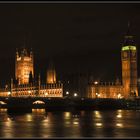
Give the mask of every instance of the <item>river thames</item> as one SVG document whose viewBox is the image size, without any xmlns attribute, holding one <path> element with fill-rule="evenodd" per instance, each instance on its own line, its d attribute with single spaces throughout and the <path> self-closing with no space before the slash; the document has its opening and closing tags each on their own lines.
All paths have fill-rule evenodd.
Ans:
<svg viewBox="0 0 140 140">
<path fill-rule="evenodd" d="M 46 113 L 44 109 L 34 109 L 33 108 L 32 113 L 20 114 L 7 114 L 7 110 L 5 109 L 1 109 L 0 112 L 0 138 L 19 138 L 17 137 L 24 138 L 81 138 L 85 137 L 92 138 L 103 138 L 107 137 L 120 138 L 134 137 L 136 138 L 140 137 L 140 110 L 100 110 L 90 111 L 68 112 L 47 112 Z"/>
</svg>

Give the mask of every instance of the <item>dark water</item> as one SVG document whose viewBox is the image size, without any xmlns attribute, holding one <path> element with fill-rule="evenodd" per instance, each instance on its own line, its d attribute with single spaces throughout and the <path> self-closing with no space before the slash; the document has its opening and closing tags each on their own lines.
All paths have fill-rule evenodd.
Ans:
<svg viewBox="0 0 140 140">
<path fill-rule="evenodd" d="M 0 137 L 7 138 L 21 137 L 26 138 L 38 137 L 45 138 L 67 137 L 71 138 L 88 137 L 115 137 L 119 138 L 134 137 L 140 137 L 140 111 L 131 110 L 97 111 L 92 111 L 86 112 L 88 111 L 72 112 L 47 112 L 46 114 L 45 110 L 41 110 L 37 109 L 39 110 L 33 110 L 33 113 L 21 114 L 11 115 L 13 114 L 7 114 L 6 110 L 0 110 Z"/>
</svg>

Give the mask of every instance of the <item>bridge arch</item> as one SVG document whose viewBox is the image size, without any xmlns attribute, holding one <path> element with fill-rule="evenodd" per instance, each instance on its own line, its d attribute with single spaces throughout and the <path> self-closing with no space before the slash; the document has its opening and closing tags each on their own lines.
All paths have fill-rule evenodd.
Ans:
<svg viewBox="0 0 140 140">
<path fill-rule="evenodd" d="M 40 100 L 37 100 L 32 103 L 34 104 L 45 104 L 45 102 Z"/>
</svg>

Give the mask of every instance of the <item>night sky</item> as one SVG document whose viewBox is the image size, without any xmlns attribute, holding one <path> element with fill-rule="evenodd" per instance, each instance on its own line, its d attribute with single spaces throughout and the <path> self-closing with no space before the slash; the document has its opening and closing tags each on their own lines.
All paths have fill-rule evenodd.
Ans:
<svg viewBox="0 0 140 140">
<path fill-rule="evenodd" d="M 55 3 L 51 4 L 47 3 L 41 4 L 36 3 L 24 4 L 2 4 L 1 2 L 0 7 L 0 78 L 0 85 L 7 83 L 11 77 L 14 77 L 15 63 L 15 52 L 16 48 L 21 48 L 26 41 L 26 48 L 32 48 L 34 52 L 35 58 L 35 74 L 41 73 L 42 79 L 45 79 L 47 66 L 50 59 L 53 59 L 56 69 L 58 79 L 64 77 L 64 75 L 76 73 L 92 73 L 95 78 L 106 80 L 112 80 L 117 77 L 121 77 L 121 59 L 120 53 L 122 45 L 127 28 L 128 21 L 130 21 L 130 24 L 132 35 L 134 35 L 138 50 L 139 52 L 140 40 L 140 3 L 134 4 L 109 4 L 105 3 L 99 4 L 92 3 L 88 4 L 79 4 L 81 3 L 73 4 L 60 4 Z M 140 56 L 138 55 L 138 61 Z"/>
</svg>

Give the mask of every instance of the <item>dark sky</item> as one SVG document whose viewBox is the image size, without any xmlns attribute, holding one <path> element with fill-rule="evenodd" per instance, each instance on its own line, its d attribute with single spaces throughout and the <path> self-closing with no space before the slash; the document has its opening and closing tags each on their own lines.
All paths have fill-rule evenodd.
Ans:
<svg viewBox="0 0 140 140">
<path fill-rule="evenodd" d="M 16 48 L 20 48 L 24 43 L 24 39 L 25 37 L 27 49 L 28 48 L 32 47 L 35 55 L 35 73 L 41 72 L 41 75 L 45 77 L 48 63 L 49 59 L 53 58 L 57 72 L 58 77 L 63 77 L 63 75 L 70 73 L 93 73 L 96 79 L 98 77 L 101 79 L 113 79 L 121 75 L 121 68 L 120 55 L 121 45 L 123 42 L 123 38 L 127 30 L 127 24 L 130 20 L 132 36 L 133 34 L 135 36 L 135 40 L 139 51 L 140 41 L 140 3 L 134 4 L 126 4 L 128 3 L 120 4 L 109 4 L 105 3 L 99 4 L 92 3 L 88 4 L 79 4 L 81 3 L 73 4 L 51 4 L 47 3 L 41 4 L 36 3 L 26 4 L 2 4 L 1 2 L 0 7 L 0 65 L 1 63 L 0 72 L 0 79 L 1 83 L 5 83 L 9 80 L 11 76 L 14 77 L 14 62 L 15 52 Z"/>
</svg>

